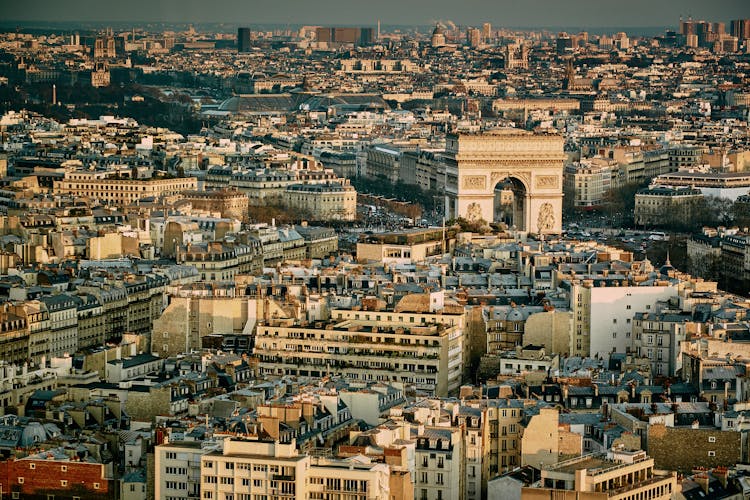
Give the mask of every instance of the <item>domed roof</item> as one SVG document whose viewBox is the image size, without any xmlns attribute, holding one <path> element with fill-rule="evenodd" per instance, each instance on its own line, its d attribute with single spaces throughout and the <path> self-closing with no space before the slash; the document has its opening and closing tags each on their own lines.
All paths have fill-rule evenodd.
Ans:
<svg viewBox="0 0 750 500">
<path fill-rule="evenodd" d="M 526 317 L 523 311 L 518 308 L 514 307 L 508 313 L 506 317 L 506 321 L 512 321 L 516 322 L 521 321 L 525 321 Z"/>
<path fill-rule="evenodd" d="M 671 264 L 669 256 L 669 253 L 667 253 L 666 260 L 664 264 L 664 265 L 659 268 L 659 274 L 663 276 L 668 276 L 671 271 L 675 271 L 675 269 Z"/>
<path fill-rule="evenodd" d="M 443 35 L 444 33 L 444 31 L 441 25 L 440 24 L 436 24 L 432 34 L 435 35 Z"/>
<path fill-rule="evenodd" d="M 28 447 L 36 443 L 44 443 L 47 439 L 47 433 L 41 423 L 37 422 L 30 422 L 24 427 L 22 436 L 19 444 L 23 447 Z"/>
</svg>

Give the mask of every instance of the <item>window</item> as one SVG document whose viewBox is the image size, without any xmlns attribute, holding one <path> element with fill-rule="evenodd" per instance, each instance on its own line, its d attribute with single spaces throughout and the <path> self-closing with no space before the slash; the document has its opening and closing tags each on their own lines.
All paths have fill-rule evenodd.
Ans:
<svg viewBox="0 0 750 500">
<path fill-rule="evenodd" d="M 714 436 L 709 436 L 708 438 L 708 442 L 711 443 L 715 443 L 716 441 L 716 437 Z"/>
<path fill-rule="evenodd" d="M 100 483 L 94 483 L 93 487 L 95 488 L 93 489 L 99 489 L 100 487 Z"/>
<path fill-rule="evenodd" d="M 24 484 L 24 477 L 18 477 L 18 484 Z"/>
<path fill-rule="evenodd" d="M 63 465 L 62 467 L 61 465 L 61 472 L 67 472 L 67 466 Z"/>
<path fill-rule="evenodd" d="M 29 468 L 33 470 L 34 468 L 35 470 L 35 465 L 37 464 L 31 463 L 29 464 Z"/>
<path fill-rule="evenodd" d="M 66 480 L 62 480 L 61 479 L 60 484 L 63 487 L 67 487 L 68 485 L 68 481 Z"/>
<path fill-rule="evenodd" d="M 708 456 L 710 457 L 714 457 L 716 456 L 715 451 L 708 451 Z"/>
</svg>

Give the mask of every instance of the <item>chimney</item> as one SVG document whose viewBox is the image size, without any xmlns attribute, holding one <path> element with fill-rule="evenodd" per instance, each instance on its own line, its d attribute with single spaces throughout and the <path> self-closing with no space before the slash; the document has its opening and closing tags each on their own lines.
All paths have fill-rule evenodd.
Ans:
<svg viewBox="0 0 750 500">
<path fill-rule="evenodd" d="M 707 473 L 701 473 L 693 476 L 693 480 L 699 485 L 706 494 L 708 493 L 709 477 Z"/>
<path fill-rule="evenodd" d="M 728 468 L 724 467 L 716 467 L 712 472 L 715 477 L 720 481 L 724 488 L 727 487 L 729 472 Z"/>
<path fill-rule="evenodd" d="M 303 419 L 304 417 L 305 421 L 311 424 L 313 422 L 314 412 L 314 407 L 313 403 L 309 402 L 303 402 L 302 405 Z"/>
</svg>

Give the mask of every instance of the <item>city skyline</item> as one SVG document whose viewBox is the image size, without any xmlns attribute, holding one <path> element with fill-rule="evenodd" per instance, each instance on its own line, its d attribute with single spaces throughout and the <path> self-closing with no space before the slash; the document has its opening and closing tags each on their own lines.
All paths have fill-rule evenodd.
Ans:
<svg viewBox="0 0 750 500">
<path fill-rule="evenodd" d="M 697 0 L 653 2 L 635 0 L 625 3 L 606 2 L 606 8 L 602 8 L 602 2 L 591 0 L 572 0 L 564 3 L 545 0 L 533 0 L 522 5 L 505 0 L 491 3 L 481 0 L 469 0 L 460 5 L 446 0 L 416 0 L 405 5 L 391 0 L 370 4 L 359 1 L 327 0 L 316 2 L 297 2 L 293 0 L 243 2 L 239 0 L 226 0 L 219 2 L 222 8 L 216 8 L 216 4 L 195 1 L 162 0 L 154 3 L 143 0 L 134 0 L 127 3 L 87 0 L 76 0 L 62 4 L 49 0 L 31 0 L 20 4 L 6 4 L 0 7 L 0 17 L 8 21 L 49 22 L 134 22 L 268 24 L 374 24 L 379 20 L 384 24 L 413 25 L 433 24 L 440 21 L 466 25 L 489 21 L 499 26 L 532 27 L 556 26 L 627 27 L 661 27 L 676 26 L 680 16 L 698 19 L 727 20 L 747 16 L 747 9 L 741 1 L 725 0 L 708 3 Z"/>
</svg>

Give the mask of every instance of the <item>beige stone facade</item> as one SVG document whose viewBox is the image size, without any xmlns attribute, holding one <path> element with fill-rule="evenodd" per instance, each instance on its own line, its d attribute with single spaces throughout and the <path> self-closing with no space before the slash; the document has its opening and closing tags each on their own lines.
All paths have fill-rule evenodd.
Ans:
<svg viewBox="0 0 750 500">
<path fill-rule="evenodd" d="M 195 177 L 164 179 L 115 179 L 98 172 L 66 172 L 64 180 L 54 182 L 54 192 L 61 195 L 68 194 L 96 199 L 118 206 L 125 206 L 147 197 L 157 197 L 169 195 L 175 195 L 187 190 L 196 190 L 198 181 Z"/>
<path fill-rule="evenodd" d="M 544 345 L 548 352 L 557 353 L 561 355 L 566 355 L 570 353 L 570 341 L 573 328 L 573 313 L 569 311 L 565 311 L 551 310 L 533 314 L 528 317 L 524 326 L 523 340 L 525 344 Z"/>
<path fill-rule="evenodd" d="M 163 315 L 154 322 L 151 344 L 151 351 L 163 357 L 172 356 L 193 350 L 200 350 L 202 336 L 218 333 L 233 333 L 238 334 L 251 331 L 255 323 L 258 309 L 263 310 L 263 301 L 244 297 L 205 297 L 199 298 L 173 297 Z"/>
<path fill-rule="evenodd" d="M 236 219 L 242 221 L 247 220 L 248 216 L 249 199 L 246 194 L 235 189 L 221 189 L 223 190 L 200 192 L 202 191 L 190 191 L 185 193 L 184 199 L 191 203 L 193 209 L 214 213 L 219 213 L 221 217 Z"/>
<path fill-rule="evenodd" d="M 200 458 L 200 490 L 203 498 L 251 498 L 246 492 L 252 490 L 259 498 L 283 497 L 305 499 L 314 499 L 331 497 L 340 498 L 346 497 L 352 500 L 390 499 L 390 468 L 387 464 L 366 463 L 351 459 L 346 461 L 312 457 L 300 454 L 294 444 L 247 439 L 225 438 L 222 450 L 203 454 Z"/>
<path fill-rule="evenodd" d="M 558 460 L 560 439 L 558 422 L 559 416 L 559 412 L 557 408 L 541 408 L 539 414 L 532 417 L 523 432 L 523 436 L 521 440 L 521 453 L 522 465 L 530 465 L 536 468 L 540 468 L 545 465 L 555 464 Z"/>
<path fill-rule="evenodd" d="M 412 388 L 416 393 L 431 396 L 446 396 L 450 393 L 457 393 L 461 383 L 463 366 L 462 349 L 462 328 L 454 324 L 443 324 L 426 318 L 434 315 L 400 314 L 384 311 L 380 312 L 336 311 L 331 312 L 332 321 L 309 324 L 295 324 L 295 320 L 274 320 L 259 322 L 256 335 L 255 353 L 260 359 L 260 370 L 265 375 L 278 375 L 324 376 L 328 374 L 340 374 L 355 381 L 399 381 Z"/>
<path fill-rule="evenodd" d="M 523 488 L 522 499 L 572 499 L 596 499 L 623 500 L 645 498 L 656 500 L 670 500 L 677 491 L 677 473 L 655 470 L 653 459 L 647 456 L 644 451 L 629 452 L 625 451 L 617 452 L 612 451 L 608 456 L 586 455 L 568 460 L 542 470 L 542 487 Z"/>
<path fill-rule="evenodd" d="M 323 184 L 297 184 L 288 186 L 283 195 L 284 204 L 290 211 L 319 221 L 338 220 L 352 221 L 356 219 L 356 209 L 357 191 L 346 181 Z"/>
</svg>

